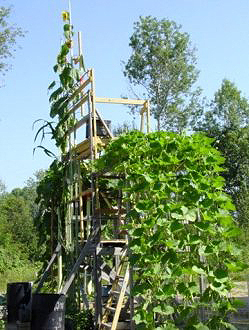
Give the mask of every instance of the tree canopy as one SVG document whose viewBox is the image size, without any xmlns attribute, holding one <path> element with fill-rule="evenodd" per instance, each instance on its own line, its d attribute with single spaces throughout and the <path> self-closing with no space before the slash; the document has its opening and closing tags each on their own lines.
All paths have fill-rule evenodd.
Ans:
<svg viewBox="0 0 249 330">
<path fill-rule="evenodd" d="M 2 74 L 10 68 L 9 64 L 8 59 L 13 56 L 14 52 L 16 49 L 16 42 L 18 37 L 23 37 L 24 35 L 24 31 L 20 28 L 16 26 L 16 25 L 9 22 L 10 15 L 11 13 L 12 7 L 7 7 L 1 6 L 0 9 L 0 74 Z"/>
<path fill-rule="evenodd" d="M 209 108 L 204 115 L 204 119 L 199 129 L 205 131 L 207 135 L 215 139 L 214 145 L 219 150 L 225 158 L 225 165 L 226 171 L 222 172 L 226 182 L 225 189 L 231 196 L 236 207 L 236 211 L 234 215 L 240 225 L 248 225 L 249 206 L 248 208 L 249 193 L 248 189 L 249 185 L 249 129 L 248 125 L 249 121 L 249 102 L 242 94 L 235 84 L 224 78 L 221 86 L 215 94 L 213 99 L 210 104 Z"/>
<path fill-rule="evenodd" d="M 134 26 L 134 31 L 130 39 L 130 45 L 132 49 L 132 53 L 125 66 L 124 74 L 128 77 L 130 83 L 136 86 L 142 86 L 145 92 L 145 96 L 151 100 L 152 106 L 152 112 L 158 124 L 158 130 L 163 129 L 175 131 L 180 131 L 186 128 L 195 110 L 195 116 L 198 96 L 200 91 L 192 88 L 198 77 L 198 71 L 196 68 L 196 62 L 195 49 L 191 44 L 189 36 L 187 33 L 181 31 L 181 26 L 172 21 L 164 19 L 160 20 L 150 16 L 141 18 Z"/>
</svg>

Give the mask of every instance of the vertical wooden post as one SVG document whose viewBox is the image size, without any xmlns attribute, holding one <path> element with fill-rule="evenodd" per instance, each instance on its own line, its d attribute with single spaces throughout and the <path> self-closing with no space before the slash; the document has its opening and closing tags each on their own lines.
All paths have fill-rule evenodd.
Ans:
<svg viewBox="0 0 249 330">
<path fill-rule="evenodd" d="M 82 42 L 82 34 L 80 30 L 78 33 L 78 51 L 79 63 L 79 67 L 82 71 L 84 69 L 83 65 L 82 61 L 83 63 L 83 59 Z M 84 104 L 80 107 L 81 112 L 81 116 L 84 116 L 85 115 L 85 111 Z M 81 83 L 84 83 L 83 78 L 81 78 Z M 84 88 L 82 91 L 82 96 L 84 93 Z"/>
<path fill-rule="evenodd" d="M 96 98 L 95 91 L 95 80 L 94 71 L 95 70 L 91 69 L 91 102 L 92 106 L 93 124 L 93 140 L 94 154 L 94 158 L 97 159 L 97 132 L 96 115 L 96 107 L 95 96 Z"/>
<path fill-rule="evenodd" d="M 88 195 L 87 197 L 86 213 L 87 219 L 87 223 L 86 234 L 86 238 L 87 240 L 90 234 L 91 224 L 91 199 Z"/>
<path fill-rule="evenodd" d="M 58 266 L 58 293 L 60 292 L 62 284 L 62 253 L 60 248 L 60 251 L 58 253 L 58 264 L 57 262 Z"/>
<path fill-rule="evenodd" d="M 93 130 L 92 123 L 93 125 L 92 118 L 93 120 L 92 111 L 92 98 L 90 90 L 88 93 L 88 105 L 89 121 L 89 125 L 90 147 L 90 159 L 93 160 L 94 158 L 94 149 L 93 134 Z"/>
<path fill-rule="evenodd" d="M 140 112 L 141 121 L 140 122 L 140 131 L 143 132 L 144 130 L 144 108 L 142 108 Z"/>
<path fill-rule="evenodd" d="M 146 110 L 147 126 L 147 133 L 151 132 L 150 131 L 150 104 L 148 99 L 145 104 L 146 104 Z"/>
<path fill-rule="evenodd" d="M 57 256 L 58 274 L 58 280 L 57 278 L 58 284 L 58 292 L 59 294 L 62 284 L 62 278 L 63 280 L 62 269 L 63 266 L 62 261 L 62 246 L 59 251 Z M 61 236 L 61 220 L 60 209 L 58 206 L 57 210 L 58 226 L 58 233 L 57 237 L 59 243 L 60 242 Z"/>
<path fill-rule="evenodd" d="M 100 256 L 97 254 L 98 246 L 97 244 L 94 255 L 94 270 L 93 268 L 94 276 L 95 298 L 95 320 L 97 328 L 98 330 L 101 323 L 102 317 L 102 295 L 101 276 L 101 269 L 100 264 L 101 266 L 101 261 Z"/>
</svg>

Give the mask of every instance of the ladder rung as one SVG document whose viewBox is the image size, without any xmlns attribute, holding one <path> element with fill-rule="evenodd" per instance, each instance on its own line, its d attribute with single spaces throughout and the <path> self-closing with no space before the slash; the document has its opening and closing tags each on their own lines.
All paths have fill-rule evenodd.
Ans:
<svg viewBox="0 0 249 330">
<path fill-rule="evenodd" d="M 116 329 L 119 330 L 123 329 L 121 330 L 128 329 L 126 330 L 130 329 L 130 322 L 118 322 L 117 327 Z M 105 329 L 111 329 L 112 325 L 112 323 L 110 322 L 108 323 L 103 323 L 101 324 L 102 328 L 101 328 L 102 330 L 103 326 L 107 328 Z"/>
<path fill-rule="evenodd" d="M 116 309 L 115 308 L 110 306 L 106 306 L 105 308 L 110 311 L 113 312 L 115 312 Z"/>
<path fill-rule="evenodd" d="M 119 279 L 124 279 L 124 275 L 116 275 L 116 278 Z"/>
</svg>

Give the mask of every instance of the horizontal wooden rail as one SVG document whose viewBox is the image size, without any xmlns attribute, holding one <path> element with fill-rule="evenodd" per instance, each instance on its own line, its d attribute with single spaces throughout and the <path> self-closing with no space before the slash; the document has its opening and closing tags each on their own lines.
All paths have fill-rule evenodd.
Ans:
<svg viewBox="0 0 249 330">
<path fill-rule="evenodd" d="M 141 100 L 118 98 L 112 98 L 96 97 L 95 99 L 96 103 L 109 103 L 116 104 L 133 105 L 141 105 L 141 106 L 145 104 L 146 100 Z"/>
<path fill-rule="evenodd" d="M 70 114 L 74 112 L 82 105 L 88 100 L 88 94 L 84 94 L 80 100 L 79 101 L 79 102 L 74 105 L 73 105 L 71 109 L 70 108 L 68 113 Z"/>
<path fill-rule="evenodd" d="M 80 87 L 77 88 L 73 94 L 69 97 L 68 101 L 69 101 L 73 100 L 75 96 L 77 96 L 90 82 L 91 84 L 91 78 L 89 78 L 81 84 Z"/>
<path fill-rule="evenodd" d="M 77 123 L 66 132 L 64 136 L 66 136 L 70 134 L 79 128 L 89 120 L 89 114 L 87 114 L 87 115 L 83 117 L 83 118 L 78 121 L 77 122 Z"/>
</svg>

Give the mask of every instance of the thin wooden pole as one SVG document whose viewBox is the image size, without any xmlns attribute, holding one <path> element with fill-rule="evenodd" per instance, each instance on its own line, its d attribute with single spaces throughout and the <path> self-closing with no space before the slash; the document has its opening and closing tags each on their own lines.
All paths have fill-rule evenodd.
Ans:
<svg viewBox="0 0 249 330">
<path fill-rule="evenodd" d="M 140 127 L 140 131 L 143 132 L 144 128 L 144 113 L 142 110 L 140 115 L 141 117 Z"/>
<path fill-rule="evenodd" d="M 83 59 L 82 42 L 82 35 L 81 31 L 78 31 L 78 51 L 79 63 L 79 67 L 82 71 L 84 69 L 83 64 Z M 84 116 L 85 115 L 85 111 L 84 104 L 82 104 L 80 108 L 81 114 L 81 116 Z M 81 85 L 83 82 L 83 76 L 81 79 Z M 84 88 L 82 91 L 82 95 L 84 95 Z"/>
<path fill-rule="evenodd" d="M 90 146 L 90 159 L 93 160 L 94 158 L 93 141 L 93 135 L 92 118 L 93 118 L 92 115 L 92 108 L 91 95 L 89 90 L 88 95 L 88 106 L 89 120 L 89 124 Z"/>
<path fill-rule="evenodd" d="M 94 71 L 95 70 L 91 69 L 91 102 L 92 106 L 93 124 L 93 141 L 94 155 L 94 159 L 97 159 L 97 131 L 96 114 L 96 104 L 95 97 L 96 99 L 95 90 L 95 80 Z"/>
<path fill-rule="evenodd" d="M 39 282 L 36 290 L 35 293 L 38 293 L 42 287 L 48 276 L 49 272 L 49 271 L 59 252 L 61 248 L 61 246 L 58 242 L 58 244 L 48 264 L 40 280 L 40 282 Z"/>
<path fill-rule="evenodd" d="M 147 126 L 147 133 L 151 132 L 150 131 L 150 103 L 148 99 L 146 102 L 146 110 Z"/>
<path fill-rule="evenodd" d="M 58 292 L 60 291 L 62 283 L 63 275 L 62 276 L 63 271 L 62 270 L 63 264 L 62 257 L 62 253 L 61 249 L 60 249 L 57 256 L 58 274 Z M 61 220 L 60 209 L 58 206 L 57 210 L 58 224 L 58 242 L 60 241 L 61 237 Z"/>
<path fill-rule="evenodd" d="M 84 246 L 81 251 L 79 256 L 76 261 L 74 265 L 62 290 L 61 293 L 66 295 L 71 285 L 72 284 L 78 270 L 84 258 L 89 254 L 89 250 L 91 247 L 96 234 L 97 234 L 97 231 L 94 231 L 92 235 L 92 239 L 89 239 Z"/>
</svg>

